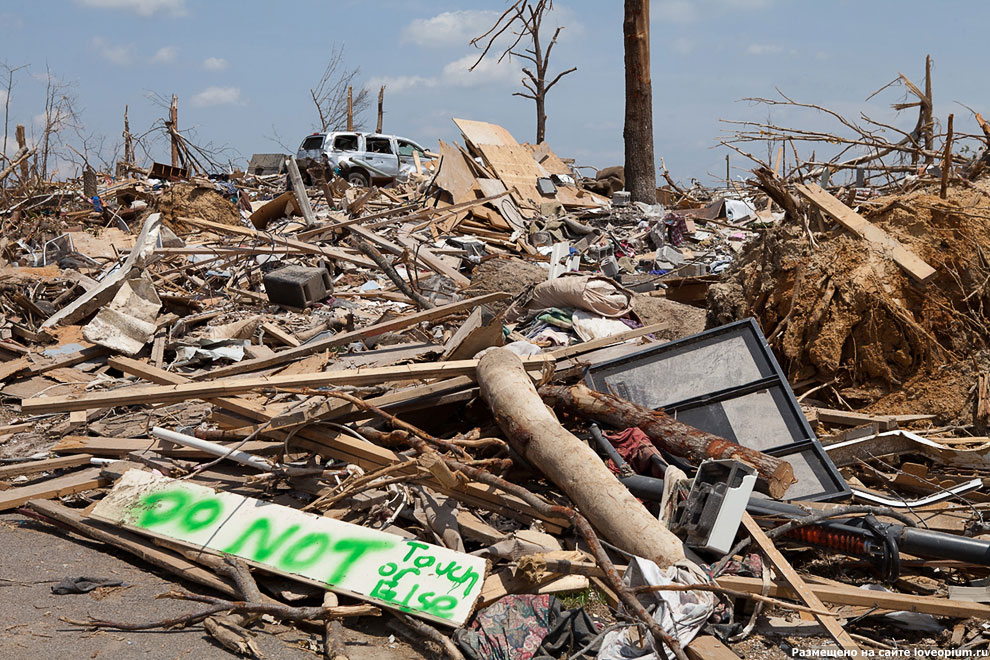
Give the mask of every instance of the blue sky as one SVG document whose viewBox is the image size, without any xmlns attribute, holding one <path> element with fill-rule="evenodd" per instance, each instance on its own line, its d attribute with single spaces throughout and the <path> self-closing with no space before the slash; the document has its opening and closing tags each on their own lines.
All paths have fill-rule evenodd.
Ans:
<svg viewBox="0 0 990 660">
<path fill-rule="evenodd" d="M 386 83 L 384 129 L 433 146 L 437 139 L 460 140 L 451 116 L 483 120 L 505 125 L 519 141 L 533 141 L 535 129 L 533 102 L 510 96 L 519 89 L 519 62 L 488 62 L 471 74 L 465 66 L 478 53 L 467 44 L 506 6 L 504 0 L 449 2 L 441 0 L 298 0 L 289 2 L 176 0 L 6 0 L 0 6 L 0 63 L 30 66 L 16 74 L 10 101 L 10 128 L 21 122 L 37 135 L 43 110 L 46 66 L 56 78 L 72 85 L 85 136 L 105 136 L 104 154 L 120 141 L 123 107 L 128 103 L 132 133 L 141 133 L 166 113 L 148 95 L 180 96 L 179 128 L 193 128 L 199 141 L 228 146 L 236 163 L 256 152 L 282 151 L 274 137 L 295 149 L 317 119 L 307 91 L 317 83 L 333 44 L 345 46 L 347 65 L 361 68 L 361 80 L 375 89 Z M 725 152 L 716 142 L 726 127 L 719 119 L 766 119 L 767 109 L 739 101 L 744 97 L 773 95 L 776 86 L 795 99 L 826 106 L 856 118 L 861 111 L 909 130 L 917 117 L 913 109 L 896 118 L 888 106 L 905 98 L 903 87 L 893 88 L 866 102 L 866 97 L 902 72 L 921 85 L 926 52 L 933 55 L 935 110 L 939 119 L 954 111 L 956 131 L 978 132 L 969 111 L 956 102 L 990 113 L 990 92 L 980 71 L 981 29 L 990 23 L 990 3 L 975 0 L 951 2 L 952 12 L 915 0 L 805 2 L 796 0 L 656 0 L 651 4 L 655 151 L 679 180 L 725 176 Z M 560 156 L 577 158 L 578 164 L 601 167 L 622 163 L 623 78 L 620 0 L 558 0 L 555 20 L 566 26 L 551 63 L 552 71 L 578 66 L 552 90 L 548 102 L 548 141 Z M 809 113 L 777 108 L 771 113 L 775 122 L 811 128 L 829 128 L 827 122 Z M 734 176 L 744 175 L 748 163 L 733 154 Z M 159 159 L 167 157 L 164 143 L 152 146 Z M 66 138 L 81 150 L 78 138 Z"/>
</svg>

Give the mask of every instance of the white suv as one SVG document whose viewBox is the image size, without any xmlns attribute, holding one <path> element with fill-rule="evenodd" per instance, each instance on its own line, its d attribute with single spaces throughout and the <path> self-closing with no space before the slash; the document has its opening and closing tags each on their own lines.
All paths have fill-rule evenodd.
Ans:
<svg viewBox="0 0 990 660">
<path fill-rule="evenodd" d="M 295 159 L 303 172 L 311 165 L 319 164 L 324 153 L 332 166 L 353 185 L 367 187 L 373 183 L 386 185 L 403 178 L 415 170 L 415 153 L 419 153 L 420 158 L 425 158 L 425 150 L 418 144 L 408 139 L 397 136 L 358 132 L 313 133 L 302 141 Z"/>
</svg>

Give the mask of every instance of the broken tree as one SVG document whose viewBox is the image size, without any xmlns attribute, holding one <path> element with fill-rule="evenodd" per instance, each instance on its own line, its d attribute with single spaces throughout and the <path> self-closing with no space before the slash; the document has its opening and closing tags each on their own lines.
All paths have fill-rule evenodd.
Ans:
<svg viewBox="0 0 990 660">
<path fill-rule="evenodd" d="M 613 543 L 626 551 L 651 560 L 664 568 L 685 558 L 680 540 L 647 511 L 605 466 L 592 449 L 562 427 L 540 398 L 521 360 L 508 349 L 494 349 L 479 360 L 477 376 L 482 395 L 514 449 L 544 473 L 571 498 L 596 529 Z"/>
</svg>

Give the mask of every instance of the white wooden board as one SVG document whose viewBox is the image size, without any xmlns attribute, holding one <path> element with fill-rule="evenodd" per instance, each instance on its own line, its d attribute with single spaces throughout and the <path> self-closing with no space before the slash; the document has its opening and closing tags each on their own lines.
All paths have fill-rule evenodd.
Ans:
<svg viewBox="0 0 990 660">
<path fill-rule="evenodd" d="M 126 471 L 108 495 L 94 508 L 91 516 L 147 535 L 170 539 L 189 546 L 238 556 L 261 568 L 451 626 L 461 625 L 471 614 L 482 589 L 487 569 L 487 560 L 429 544 L 227 492 L 216 492 L 209 488 L 139 470 Z"/>
</svg>

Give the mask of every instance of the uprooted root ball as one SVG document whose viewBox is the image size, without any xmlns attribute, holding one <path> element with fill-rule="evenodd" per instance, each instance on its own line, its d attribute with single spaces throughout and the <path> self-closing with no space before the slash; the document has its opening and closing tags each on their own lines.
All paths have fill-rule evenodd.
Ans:
<svg viewBox="0 0 990 660">
<path fill-rule="evenodd" d="M 987 347 L 990 319 L 990 198 L 974 190 L 957 190 L 946 201 L 922 191 L 877 199 L 860 211 L 936 269 L 936 276 L 924 287 L 917 286 L 881 249 L 837 227 L 816 235 L 817 247 L 812 247 L 806 230 L 795 222 L 786 223 L 750 244 L 724 281 L 709 290 L 709 327 L 748 316 L 756 317 L 792 383 L 835 381 L 835 389 L 862 403 L 890 404 L 911 401 L 912 412 L 929 412 L 949 420 L 967 416 L 968 391 L 975 378 L 960 378 L 960 372 L 980 368 L 974 355 Z"/>
</svg>

